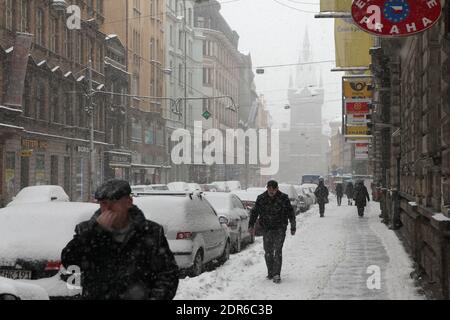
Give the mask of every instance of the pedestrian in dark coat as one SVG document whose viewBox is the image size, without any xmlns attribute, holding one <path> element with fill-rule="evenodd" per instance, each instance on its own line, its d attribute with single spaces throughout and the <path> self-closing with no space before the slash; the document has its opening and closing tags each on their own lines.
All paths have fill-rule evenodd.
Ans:
<svg viewBox="0 0 450 320">
<path fill-rule="evenodd" d="M 320 217 L 324 217 L 325 209 L 325 205 L 329 202 L 328 198 L 329 194 L 328 188 L 324 185 L 324 181 L 322 178 L 319 180 L 319 184 L 314 193 L 317 199 L 319 206 L 320 213 Z"/>
<path fill-rule="evenodd" d="M 344 192 L 342 183 L 337 183 L 335 188 L 337 200 L 338 206 L 341 206 L 342 200 L 342 199 Z"/>
<path fill-rule="evenodd" d="M 348 205 L 353 205 L 353 198 L 354 190 L 354 186 L 352 181 L 347 182 L 345 192 L 345 193 L 348 199 Z"/>
<path fill-rule="evenodd" d="M 147 300 L 168 300 L 174 297 L 178 288 L 179 270 L 164 233 L 163 227 L 156 223 L 146 219 L 142 211 L 133 204 L 130 185 L 126 181 L 116 180 L 110 180 L 103 185 L 95 192 L 95 197 L 100 204 L 100 208 L 89 221 L 81 222 L 75 229 L 75 236 L 62 251 L 61 260 L 65 268 L 72 266 L 78 266 L 81 271 L 82 298 L 90 300 L 117 300 L 124 299 Z"/>
<path fill-rule="evenodd" d="M 263 235 L 263 242 L 265 253 L 265 259 L 268 271 L 267 279 L 272 279 L 276 283 L 282 281 L 280 277 L 282 265 L 282 250 L 285 239 L 288 222 L 290 226 L 291 235 L 294 236 L 296 232 L 296 220 L 294 210 L 287 195 L 279 191 L 277 181 L 269 181 L 267 185 L 267 191 L 259 196 L 256 201 L 255 205 L 251 211 L 249 226 L 249 231 L 253 234 L 255 224 L 258 218 Z"/>
<path fill-rule="evenodd" d="M 369 194 L 367 189 L 365 186 L 363 181 L 361 181 L 356 184 L 354 192 L 354 197 L 355 203 L 358 209 L 358 214 L 360 217 L 364 216 L 364 210 L 367 204 L 370 200 Z M 367 202 L 366 201 L 367 198 Z"/>
</svg>

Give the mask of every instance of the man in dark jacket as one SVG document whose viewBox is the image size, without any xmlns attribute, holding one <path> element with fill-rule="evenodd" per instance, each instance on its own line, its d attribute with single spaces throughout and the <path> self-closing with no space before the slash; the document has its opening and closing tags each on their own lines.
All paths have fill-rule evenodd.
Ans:
<svg viewBox="0 0 450 320">
<path fill-rule="evenodd" d="M 265 253 L 265 259 L 268 271 L 267 279 L 273 279 L 273 283 L 280 283 L 281 279 L 280 277 L 282 265 L 282 250 L 286 234 L 287 227 L 289 221 L 290 225 L 291 235 L 294 236 L 296 232 L 296 222 L 295 213 L 289 199 L 288 195 L 280 192 L 276 181 L 269 181 L 267 185 L 267 191 L 259 196 L 256 201 L 255 205 L 251 211 L 251 215 L 249 223 L 249 231 L 253 234 L 255 224 L 258 218 L 263 234 L 263 242 Z"/>
<path fill-rule="evenodd" d="M 358 215 L 363 218 L 364 214 L 365 206 L 367 205 L 366 198 L 369 203 L 370 199 L 368 191 L 366 187 L 365 186 L 363 181 L 359 181 L 356 185 L 354 191 L 354 198 L 358 211 Z"/>
<path fill-rule="evenodd" d="M 336 188 L 335 188 L 337 200 L 338 206 L 341 206 L 343 194 L 344 194 L 343 186 L 341 182 L 337 182 L 339 183 L 336 183 Z"/>
<path fill-rule="evenodd" d="M 95 300 L 110 300 L 128 299 L 151 300 L 168 300 L 174 298 L 178 286 L 179 270 L 169 246 L 162 227 L 154 222 L 147 220 L 141 210 L 133 205 L 130 186 L 127 181 L 111 180 L 102 185 L 95 193 L 95 197 L 100 204 L 100 208 L 89 221 L 83 222 L 76 226 L 74 237 L 62 251 L 61 259 L 64 267 L 77 266 L 81 269 L 81 277 L 82 295 L 84 299 Z"/>
<path fill-rule="evenodd" d="M 329 192 L 327 187 L 325 186 L 323 178 L 319 179 L 319 184 L 314 193 L 316 197 L 317 201 L 319 205 L 320 217 L 324 217 L 325 209 L 325 204 L 329 202 L 328 200 Z"/>
<path fill-rule="evenodd" d="M 354 187 L 352 181 L 348 181 L 346 185 L 345 192 L 348 199 L 348 205 L 353 205 L 353 201 Z"/>
</svg>

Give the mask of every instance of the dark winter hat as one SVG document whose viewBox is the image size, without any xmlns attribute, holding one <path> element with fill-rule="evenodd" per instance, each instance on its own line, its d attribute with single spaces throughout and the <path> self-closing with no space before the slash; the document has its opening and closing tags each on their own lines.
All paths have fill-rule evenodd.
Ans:
<svg viewBox="0 0 450 320">
<path fill-rule="evenodd" d="M 127 181 L 114 179 L 106 182 L 97 189 L 94 196 L 96 200 L 111 200 L 115 201 L 120 199 L 125 196 L 129 196 L 131 193 L 131 187 Z"/>
<path fill-rule="evenodd" d="M 274 189 L 278 188 L 278 182 L 274 180 L 272 180 L 267 183 L 267 188 L 269 188 L 269 187 Z"/>
</svg>

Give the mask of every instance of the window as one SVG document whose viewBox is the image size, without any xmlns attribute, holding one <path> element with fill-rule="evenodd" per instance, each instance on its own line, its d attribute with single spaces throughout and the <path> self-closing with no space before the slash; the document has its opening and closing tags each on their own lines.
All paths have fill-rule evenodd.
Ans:
<svg viewBox="0 0 450 320">
<path fill-rule="evenodd" d="M 66 102 L 65 109 L 65 124 L 69 126 L 72 126 L 73 124 L 73 93 L 67 92 L 65 102 Z M 70 88 L 66 88 L 66 91 L 70 91 Z"/>
<path fill-rule="evenodd" d="M 76 52 L 76 61 L 80 64 L 84 63 L 83 62 L 83 46 L 82 35 L 81 33 L 77 33 L 77 37 Z"/>
<path fill-rule="evenodd" d="M 50 184 L 53 185 L 58 185 L 59 183 L 59 177 L 58 172 L 59 168 L 58 163 L 58 156 L 54 155 L 51 156 L 50 179 Z"/>
<path fill-rule="evenodd" d="M 6 29 L 11 30 L 12 30 L 13 20 L 13 0 L 6 0 L 5 17 L 5 25 Z"/>
<path fill-rule="evenodd" d="M 183 65 L 181 64 L 179 64 L 178 69 L 179 67 L 178 72 L 178 77 L 179 85 L 182 86 L 183 84 L 183 79 L 182 81 L 183 75 Z"/>
<path fill-rule="evenodd" d="M 38 154 L 36 155 L 35 172 L 35 185 L 47 185 L 47 183 L 45 177 L 45 155 L 43 154 Z"/>
<path fill-rule="evenodd" d="M 104 12 L 103 4 L 103 0 L 97 0 L 97 7 L 96 5 L 97 11 L 101 14 L 105 13 Z"/>
<path fill-rule="evenodd" d="M 59 38 L 58 31 L 59 33 L 58 26 L 58 19 L 56 18 L 52 18 L 50 22 L 50 50 L 56 53 L 60 50 L 58 50 L 59 45 L 58 40 L 59 42 Z"/>
<path fill-rule="evenodd" d="M 188 11 L 188 24 L 191 28 L 192 26 L 192 8 L 189 8 Z"/>
<path fill-rule="evenodd" d="M 138 120 L 137 119 L 133 119 L 132 122 L 132 136 L 131 138 L 132 142 L 142 142 L 142 127 Z"/>
<path fill-rule="evenodd" d="M 46 93 L 46 89 L 44 85 L 39 81 L 43 81 L 40 79 L 38 79 L 38 83 L 36 87 L 36 96 L 35 94 L 36 100 L 36 113 L 37 119 L 41 120 L 45 120 L 46 118 L 46 110 L 45 103 Z"/>
<path fill-rule="evenodd" d="M 29 30 L 29 0 L 21 0 L 20 3 L 20 31 L 23 32 L 28 32 Z"/>
<path fill-rule="evenodd" d="M 171 24 L 169 28 L 170 32 L 169 30 L 170 34 L 169 32 L 170 45 L 173 46 L 173 27 Z"/>
<path fill-rule="evenodd" d="M 44 40 L 44 13 L 42 9 L 37 9 L 36 18 L 36 43 L 39 45 L 43 46 L 45 45 Z"/>
<path fill-rule="evenodd" d="M 27 117 L 31 117 L 32 113 L 31 110 L 32 106 L 31 101 L 31 96 L 32 92 L 31 87 L 31 82 L 28 76 L 25 79 L 24 89 L 23 98 L 23 106 L 24 116 Z"/>
<path fill-rule="evenodd" d="M 182 48 L 183 38 L 183 33 L 180 29 L 179 31 L 179 36 L 178 47 L 181 51 Z"/>
<path fill-rule="evenodd" d="M 15 174 L 16 160 L 16 156 L 15 152 L 6 152 L 5 163 L 5 180 L 7 193 L 11 195 L 15 194 Z"/>
<path fill-rule="evenodd" d="M 155 143 L 154 138 L 154 125 L 152 122 L 145 131 L 145 143 L 150 145 Z"/>
<path fill-rule="evenodd" d="M 52 96 L 51 100 L 52 116 L 52 122 L 57 123 L 61 122 L 60 121 L 60 107 L 59 90 L 56 88 L 59 88 L 55 85 L 52 86 L 51 94 Z"/>
<path fill-rule="evenodd" d="M 67 28 L 65 29 L 64 50 L 64 55 L 70 60 L 72 59 L 73 55 L 73 45 L 72 41 L 73 41 L 72 31 Z"/>
<path fill-rule="evenodd" d="M 170 83 L 173 83 L 174 82 L 173 71 L 173 62 L 174 61 L 170 60 L 170 70 L 171 70 L 170 74 L 169 78 L 170 76 Z"/>
</svg>

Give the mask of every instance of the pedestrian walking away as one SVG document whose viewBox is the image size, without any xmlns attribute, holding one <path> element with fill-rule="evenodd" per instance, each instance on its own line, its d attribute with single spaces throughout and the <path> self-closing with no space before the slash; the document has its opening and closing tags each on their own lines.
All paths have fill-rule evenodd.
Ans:
<svg viewBox="0 0 450 320">
<path fill-rule="evenodd" d="M 337 200 L 338 206 L 341 206 L 343 196 L 344 192 L 342 183 L 341 182 L 337 182 L 339 183 L 336 183 L 336 188 L 335 188 Z"/>
<path fill-rule="evenodd" d="M 99 187 L 95 193 L 95 198 L 100 203 L 100 208 L 90 220 L 78 224 L 75 229 L 75 236 L 62 251 L 61 258 L 63 265 L 66 269 L 70 266 L 78 266 L 81 271 L 82 298 L 90 300 L 120 300 L 124 299 L 143 300 L 171 300 L 175 295 L 178 287 L 179 270 L 164 233 L 163 227 L 156 223 L 146 219 L 143 213 L 138 207 L 134 206 L 129 182 L 120 180 L 111 180 Z"/>
<path fill-rule="evenodd" d="M 354 193 L 354 197 L 355 203 L 357 207 L 359 217 L 363 217 L 364 215 L 364 211 L 368 201 L 370 203 L 370 199 L 368 191 L 363 181 L 358 181 L 358 182 L 355 187 Z M 366 201 L 367 198 L 367 203 Z"/>
<path fill-rule="evenodd" d="M 352 181 L 348 181 L 345 188 L 345 193 L 347 197 L 348 201 L 348 205 L 353 205 L 353 200 L 354 186 Z"/>
<path fill-rule="evenodd" d="M 329 202 L 328 198 L 329 194 L 328 188 L 325 186 L 323 177 L 319 179 L 319 184 L 314 193 L 317 199 L 317 203 L 319 204 L 320 217 L 324 217 L 325 211 L 325 205 Z"/>
<path fill-rule="evenodd" d="M 256 201 L 255 205 L 251 211 L 249 226 L 249 232 L 254 233 L 254 227 L 257 220 L 258 219 L 263 235 L 263 243 L 265 254 L 265 259 L 268 271 L 267 278 L 271 280 L 275 283 L 280 283 L 281 279 L 282 259 L 282 250 L 285 239 L 288 224 L 290 223 L 290 227 L 291 235 L 294 236 L 296 232 L 296 220 L 294 210 L 287 195 L 279 191 L 278 183 L 272 180 L 267 183 L 267 191 L 259 196 Z"/>
</svg>

